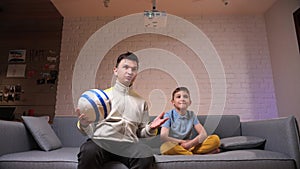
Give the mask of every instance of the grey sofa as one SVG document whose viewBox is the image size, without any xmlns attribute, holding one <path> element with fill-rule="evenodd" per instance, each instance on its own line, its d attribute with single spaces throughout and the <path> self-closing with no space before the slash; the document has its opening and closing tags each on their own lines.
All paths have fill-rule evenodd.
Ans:
<svg viewBox="0 0 300 169">
<path fill-rule="evenodd" d="M 239 116 L 233 115 L 226 115 L 222 116 L 216 115 L 210 116 L 198 116 L 200 121 L 210 134 L 218 134 L 222 139 L 230 137 L 241 136 L 255 136 L 267 140 L 262 148 L 240 149 L 222 152 L 217 154 L 185 156 L 179 155 L 174 156 L 154 154 L 155 162 L 152 167 L 155 169 L 180 169 L 184 168 L 203 169 L 233 169 L 231 168 L 255 169 L 300 169 L 299 133 L 296 120 L 293 116 L 284 118 L 246 122 L 240 122 Z M 77 117 L 56 117 L 53 122 L 52 127 L 62 143 L 63 147 L 55 150 L 47 151 L 40 150 L 39 147 L 23 123 L 19 122 L 5 121 L 0 121 L 0 169 L 76 169 L 77 165 L 77 155 L 80 145 L 88 139 L 80 133 L 76 127 Z M 105 165 L 104 168 L 126 168 L 124 165 L 117 162 L 112 162 Z M 158 150 L 159 139 L 157 137 L 149 143 L 154 149 Z M 218 125 L 210 125 L 214 123 Z"/>
</svg>

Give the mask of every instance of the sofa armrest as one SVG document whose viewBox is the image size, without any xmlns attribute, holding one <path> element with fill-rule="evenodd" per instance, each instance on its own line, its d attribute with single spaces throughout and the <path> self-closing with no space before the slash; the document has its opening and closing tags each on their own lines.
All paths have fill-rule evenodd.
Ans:
<svg viewBox="0 0 300 169">
<path fill-rule="evenodd" d="M 268 150 L 283 153 L 289 156 L 295 160 L 298 169 L 300 169 L 300 157 L 299 134 L 299 130 L 297 122 L 295 116 L 286 117 L 282 118 L 266 120 L 255 121 L 243 122 L 241 123 L 242 135 L 247 136 L 255 136 L 267 139 L 266 140 L 265 149 Z"/>
<path fill-rule="evenodd" d="M 26 151 L 36 148 L 37 148 L 37 144 L 30 133 L 26 128 L 24 124 L 20 122 L 0 120 L 0 156 L 5 154 L 17 152 Z"/>
</svg>

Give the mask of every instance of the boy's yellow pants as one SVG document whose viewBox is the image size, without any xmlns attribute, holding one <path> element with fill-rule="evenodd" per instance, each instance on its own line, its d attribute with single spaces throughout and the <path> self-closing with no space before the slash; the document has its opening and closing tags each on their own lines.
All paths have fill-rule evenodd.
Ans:
<svg viewBox="0 0 300 169">
<path fill-rule="evenodd" d="M 184 148 L 180 145 L 178 143 L 170 142 L 166 142 L 162 144 L 160 148 L 161 154 L 166 155 L 185 155 L 202 154 L 206 154 L 211 152 L 217 149 L 220 145 L 220 138 L 216 135 L 209 135 L 203 142 L 203 143 L 197 145 L 188 150 Z"/>
</svg>

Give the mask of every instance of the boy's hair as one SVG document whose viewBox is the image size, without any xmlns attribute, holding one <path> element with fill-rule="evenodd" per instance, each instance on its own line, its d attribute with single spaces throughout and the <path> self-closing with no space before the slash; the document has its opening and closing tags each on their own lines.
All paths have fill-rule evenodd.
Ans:
<svg viewBox="0 0 300 169">
<path fill-rule="evenodd" d="M 118 67 L 119 63 L 122 61 L 120 60 L 127 59 L 137 62 L 137 65 L 139 65 L 139 61 L 137 56 L 131 52 L 126 52 L 128 53 L 124 53 L 120 55 L 117 59 L 116 66 L 114 67 Z"/>
<path fill-rule="evenodd" d="M 190 94 L 189 90 L 185 87 L 178 87 L 173 91 L 172 96 L 172 100 L 174 100 L 174 97 L 176 93 L 180 91 L 184 91 L 188 93 L 189 96 Z"/>
</svg>

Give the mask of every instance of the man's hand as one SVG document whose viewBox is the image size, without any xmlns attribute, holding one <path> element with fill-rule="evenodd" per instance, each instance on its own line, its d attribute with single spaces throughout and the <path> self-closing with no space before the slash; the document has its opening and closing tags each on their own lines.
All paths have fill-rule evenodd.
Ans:
<svg viewBox="0 0 300 169">
<path fill-rule="evenodd" d="M 151 129 L 155 129 L 161 126 L 164 122 L 168 120 L 170 118 L 164 118 L 163 120 L 163 117 L 165 113 L 166 112 L 163 112 L 155 118 L 152 122 L 150 126 Z"/>
<path fill-rule="evenodd" d="M 80 109 L 78 108 L 77 107 L 76 112 L 78 116 L 78 119 L 80 123 L 81 128 L 82 127 L 86 127 L 91 123 L 93 122 L 89 121 L 88 117 L 84 114 L 82 113 L 80 113 Z"/>
</svg>

